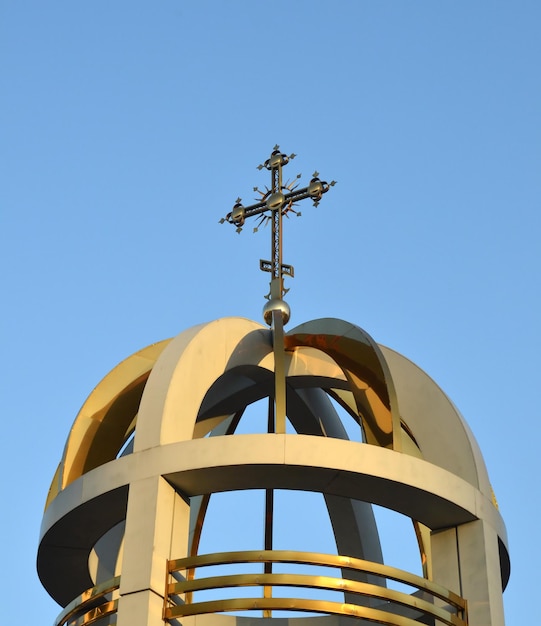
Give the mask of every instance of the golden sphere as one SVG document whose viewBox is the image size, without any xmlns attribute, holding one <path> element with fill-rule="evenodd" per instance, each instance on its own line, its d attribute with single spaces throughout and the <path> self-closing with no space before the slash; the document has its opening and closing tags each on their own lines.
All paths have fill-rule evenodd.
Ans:
<svg viewBox="0 0 541 626">
<path fill-rule="evenodd" d="M 280 209 L 283 205 L 285 201 L 285 197 L 283 193 L 279 192 L 275 192 L 268 197 L 266 201 L 267 208 L 271 210 L 276 210 Z"/>
<path fill-rule="evenodd" d="M 269 169 L 277 168 L 281 165 L 285 165 L 289 160 L 287 156 L 283 154 L 278 150 L 275 150 L 271 155 L 268 161 L 269 165 Z"/>
<path fill-rule="evenodd" d="M 239 226 L 243 226 L 245 221 L 245 209 L 241 204 L 236 204 L 233 208 L 231 215 L 231 220 L 235 225 Z"/>
<path fill-rule="evenodd" d="M 321 181 L 319 179 L 315 178 L 310 183 L 308 187 L 308 194 L 312 197 L 320 197 L 323 193 L 323 185 Z"/>
<path fill-rule="evenodd" d="M 272 312 L 276 310 L 281 312 L 284 326 L 289 321 L 291 312 L 288 304 L 284 300 L 280 299 L 272 299 L 267 302 L 263 308 L 263 317 L 265 322 L 270 326 L 272 325 Z"/>
</svg>

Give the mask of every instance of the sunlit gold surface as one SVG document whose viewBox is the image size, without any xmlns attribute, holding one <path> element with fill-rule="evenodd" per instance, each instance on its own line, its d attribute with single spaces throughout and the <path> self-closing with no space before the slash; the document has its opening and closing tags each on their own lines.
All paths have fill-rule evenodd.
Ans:
<svg viewBox="0 0 541 626">
<path fill-rule="evenodd" d="M 116 612 L 118 604 L 118 600 L 109 600 L 106 596 L 118 590 L 120 582 L 120 577 L 118 576 L 87 590 L 77 598 L 70 602 L 58 616 L 55 621 L 55 626 L 76 626 L 89 625 L 106 616 Z"/>
<path fill-rule="evenodd" d="M 166 612 L 167 619 L 212 613 L 247 610 L 281 610 L 330 614 L 361 618 L 368 621 L 383 624 L 387 626 L 419 626 L 419 621 L 384 611 L 352 604 L 308 599 L 288 598 L 242 598 L 201 602 L 197 604 L 175 606 Z M 467 622 L 450 615 L 449 620 L 440 620 L 451 626 L 466 626 Z"/>
<path fill-rule="evenodd" d="M 437 531 L 445 527 L 445 523 L 454 525 L 470 522 L 482 514 L 505 540 L 505 528 L 498 513 L 490 502 L 465 481 L 426 461 L 379 447 L 326 437 L 297 434 L 276 435 L 258 434 L 245 434 L 233 436 L 219 436 L 166 445 L 159 457 L 151 448 L 116 460 L 113 467 L 102 466 L 90 473 L 85 490 L 83 503 L 92 502 L 105 494 L 122 489 L 132 480 L 147 480 L 157 471 L 188 497 L 216 491 L 231 491 L 241 489 L 263 489 L 271 485 L 281 489 L 301 489 L 347 497 L 360 493 L 372 502 L 401 512 Z M 65 496 L 44 519 L 44 531 L 51 529 L 70 512 L 70 498 L 78 496 L 77 484 L 65 489 Z M 84 521 L 83 515 L 74 510 L 74 520 Z M 99 511 L 99 501 L 94 508 Z"/>
<path fill-rule="evenodd" d="M 96 387 L 85 402 L 76 418 L 65 447 L 60 469 L 52 483 L 46 507 L 58 492 L 84 473 L 115 458 L 130 432 L 130 428 L 137 414 L 142 392 L 154 363 L 170 340 L 165 340 L 139 351 L 122 362 L 109 373 Z"/>
<path fill-rule="evenodd" d="M 286 386 L 285 365 L 284 344 L 283 319 L 281 310 L 273 310 L 272 315 L 273 349 L 274 349 L 275 365 L 275 433 L 286 433 Z"/>
<path fill-rule="evenodd" d="M 263 563 L 268 562 L 301 564 L 305 565 L 344 568 L 354 570 L 370 572 L 379 576 L 401 582 L 424 590 L 436 597 L 448 601 L 458 608 L 465 608 L 464 600 L 454 593 L 426 579 L 393 567 L 347 556 L 321 553 L 284 550 L 254 550 L 250 551 L 236 551 L 206 554 L 171 560 L 167 566 L 170 573 L 192 568 L 239 563 Z"/>
<path fill-rule="evenodd" d="M 434 617 L 451 626 L 461 626 L 467 623 L 465 601 L 455 594 L 425 579 L 392 567 L 350 557 L 291 551 L 265 551 L 232 552 L 206 555 L 170 561 L 169 573 L 214 565 L 241 563 L 290 563 L 317 566 L 335 567 L 340 571 L 360 571 L 407 584 L 426 594 L 432 601 L 391 589 L 381 585 L 367 584 L 349 578 L 291 573 L 257 573 L 214 576 L 169 583 L 167 593 L 170 598 L 183 593 L 232 587 L 284 587 L 322 589 L 347 592 L 384 601 L 395 603 Z M 258 608 L 309 611 L 356 616 L 386 624 L 416 624 L 420 622 L 386 612 L 383 605 L 378 609 L 370 609 L 354 604 L 294 598 L 269 598 L 262 593 L 262 598 L 239 598 L 166 606 L 164 616 L 169 618 L 215 612 Z M 450 611 L 434 604 L 436 598 L 448 604 Z"/>
<path fill-rule="evenodd" d="M 308 322 L 290 331 L 285 338 L 286 349 L 291 350 L 303 346 L 308 346 L 320 350 L 334 359 L 342 369 L 350 383 L 350 388 L 354 396 L 358 413 L 364 424 L 367 442 L 389 448 L 400 449 L 400 419 L 393 381 L 383 356 L 379 348 L 369 335 L 357 327 L 337 320 L 324 319 Z"/>
</svg>

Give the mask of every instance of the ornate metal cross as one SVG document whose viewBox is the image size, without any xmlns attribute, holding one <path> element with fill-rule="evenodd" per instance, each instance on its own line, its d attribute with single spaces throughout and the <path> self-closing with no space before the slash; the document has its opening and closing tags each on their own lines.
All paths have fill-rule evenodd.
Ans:
<svg viewBox="0 0 541 626">
<path fill-rule="evenodd" d="M 271 153 L 270 158 L 258 166 L 259 170 L 265 168 L 271 172 L 271 186 L 263 192 L 256 186 L 253 190 L 261 195 L 261 201 L 246 207 L 241 204 L 241 197 L 237 199 L 232 211 L 219 221 L 227 222 L 236 226 L 236 231 L 240 233 L 248 217 L 260 216 L 259 222 L 254 229 L 255 233 L 261 224 L 271 221 L 272 225 L 271 248 L 271 261 L 260 260 L 260 270 L 271 272 L 270 292 L 266 297 L 270 300 L 281 300 L 288 290 L 283 287 L 283 276 L 294 276 L 293 266 L 282 263 L 282 218 L 290 213 L 301 214 L 293 208 L 301 200 L 308 198 L 313 199 L 313 205 L 317 206 L 323 194 L 327 192 L 331 186 L 335 186 L 335 181 L 328 183 L 319 179 L 319 174 L 315 172 L 308 186 L 297 190 L 297 181 L 300 177 L 300 173 L 292 182 L 282 183 L 282 169 L 291 159 L 295 158 L 295 154 L 287 155 L 281 152 L 277 144 Z"/>
</svg>

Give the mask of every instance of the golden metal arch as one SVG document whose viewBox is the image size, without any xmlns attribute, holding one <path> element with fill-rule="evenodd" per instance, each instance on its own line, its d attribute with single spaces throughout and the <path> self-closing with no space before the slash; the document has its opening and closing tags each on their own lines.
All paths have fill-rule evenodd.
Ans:
<svg viewBox="0 0 541 626">
<path fill-rule="evenodd" d="M 149 375 L 157 359 L 171 340 L 167 339 L 144 348 L 123 361 L 107 374 L 93 390 L 81 408 L 73 424 L 64 449 L 63 456 L 50 488 L 46 504 L 46 508 L 61 490 L 85 473 L 115 458 L 126 438 L 134 428 L 140 400 Z"/>
<path fill-rule="evenodd" d="M 335 318 L 325 318 L 307 322 L 289 331 L 285 336 L 286 350 L 292 351 L 300 347 L 310 347 L 318 349 L 331 357 L 342 369 L 350 384 L 360 418 L 362 419 L 367 441 L 369 443 L 396 450 L 400 450 L 400 419 L 395 389 L 389 369 L 379 346 L 364 330 L 350 323 Z"/>
</svg>

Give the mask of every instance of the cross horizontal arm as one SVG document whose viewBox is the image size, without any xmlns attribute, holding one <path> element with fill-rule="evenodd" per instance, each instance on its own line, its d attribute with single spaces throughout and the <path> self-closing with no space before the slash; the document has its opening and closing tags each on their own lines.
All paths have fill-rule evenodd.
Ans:
<svg viewBox="0 0 541 626">
<path fill-rule="evenodd" d="M 222 220 L 235 225 L 241 229 L 246 219 L 270 211 L 275 211 L 289 208 L 294 204 L 304 199 L 308 198 L 312 198 L 316 207 L 323 194 L 327 192 L 331 186 L 334 186 L 335 180 L 330 183 L 323 181 L 316 177 L 313 177 L 309 185 L 300 189 L 295 189 L 285 194 L 278 192 L 273 194 L 261 201 L 245 208 L 241 203 L 239 198 L 232 211 L 225 216 Z"/>
</svg>

